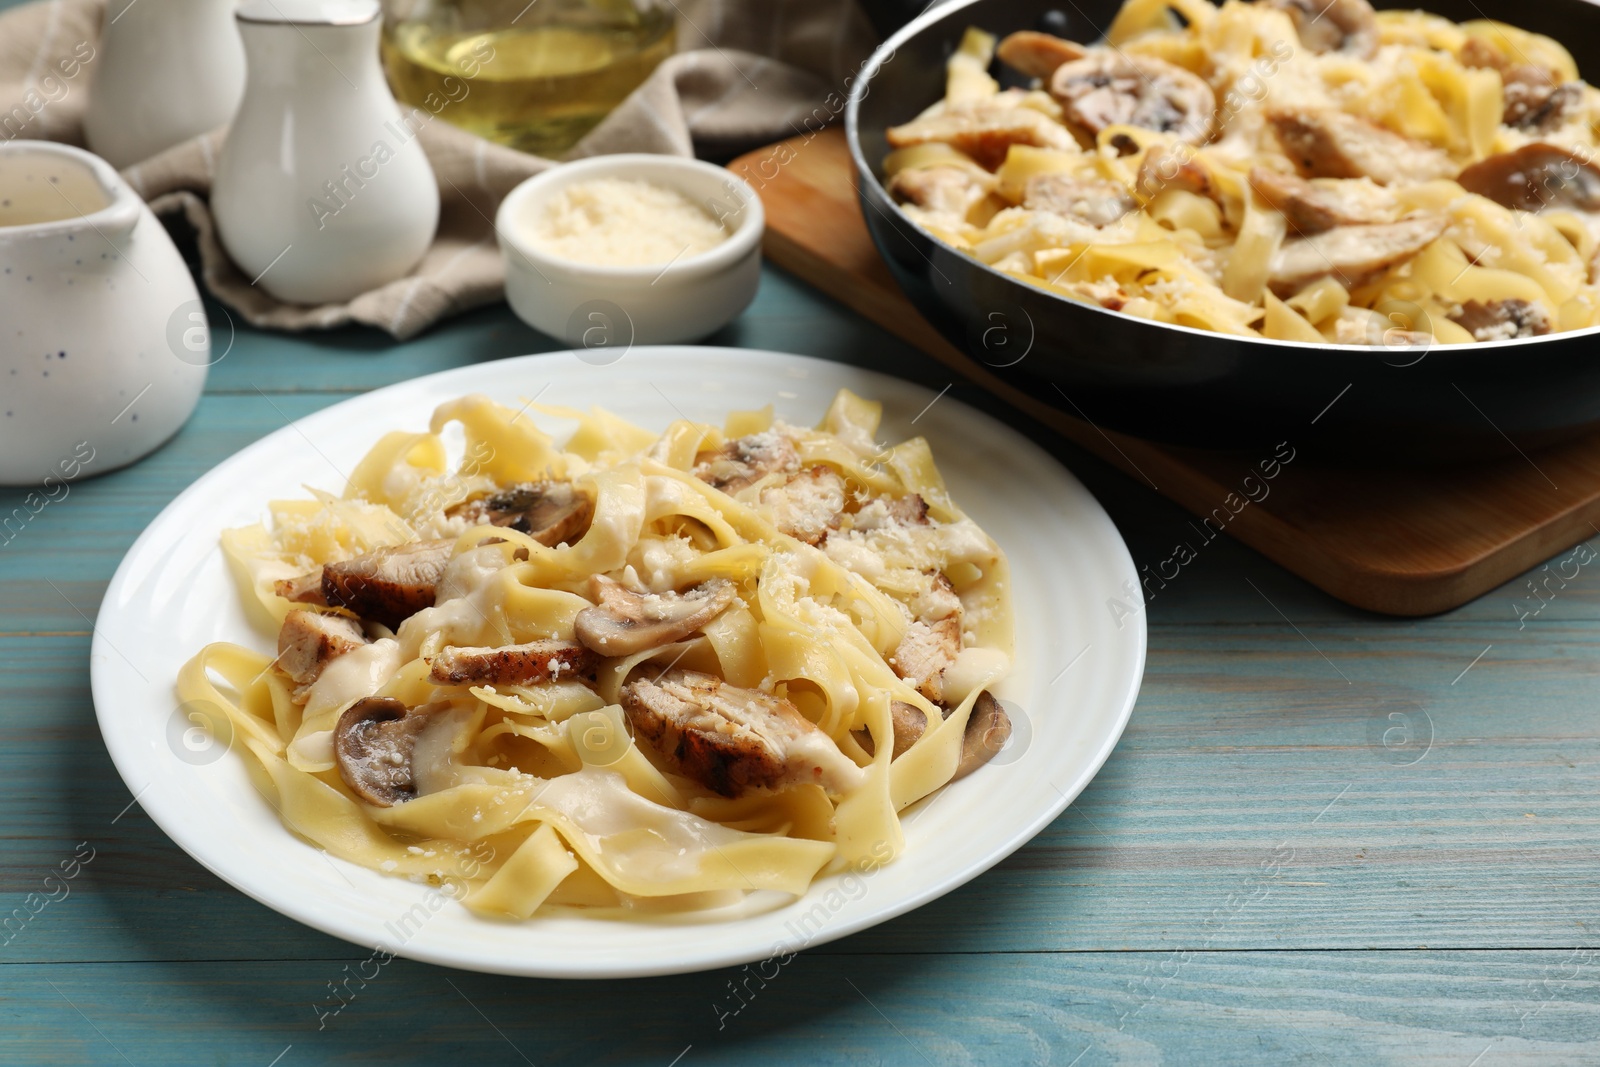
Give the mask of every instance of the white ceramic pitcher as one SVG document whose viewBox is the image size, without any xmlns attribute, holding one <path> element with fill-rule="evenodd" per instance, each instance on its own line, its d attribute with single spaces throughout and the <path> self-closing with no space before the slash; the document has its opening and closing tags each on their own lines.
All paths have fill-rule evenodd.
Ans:
<svg viewBox="0 0 1600 1067">
<path fill-rule="evenodd" d="M 433 172 L 416 138 L 418 117 L 403 119 L 379 68 L 379 0 L 246 0 L 236 12 L 249 67 L 245 95 L 220 156 L 211 202 L 222 244 L 243 272 L 271 294 L 290 303 L 317 304 L 344 301 L 408 274 L 431 244 L 439 216 L 439 194 Z"/>
<path fill-rule="evenodd" d="M 212 358 L 205 315 L 189 270 L 158 219 L 106 162 L 80 149 L 48 142 L 14 141 L 0 144 L 0 484 L 45 486 L 122 467 L 155 449 L 183 425 L 198 401 Z"/>
<path fill-rule="evenodd" d="M 84 120 L 85 138 L 90 148 L 120 170 L 183 141 L 226 124 L 236 111 L 244 89 L 244 55 L 233 15 L 234 0 L 111 0 L 106 11 L 99 46 L 100 53 Z"/>
</svg>

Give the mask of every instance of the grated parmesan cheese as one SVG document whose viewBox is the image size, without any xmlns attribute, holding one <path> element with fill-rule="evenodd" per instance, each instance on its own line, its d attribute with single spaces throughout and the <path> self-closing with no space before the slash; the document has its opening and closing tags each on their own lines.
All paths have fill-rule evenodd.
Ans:
<svg viewBox="0 0 1600 1067">
<path fill-rule="evenodd" d="M 544 250 L 556 256 L 590 264 L 608 266 L 644 266 L 668 263 L 711 250 L 729 237 L 728 230 L 699 205 L 679 191 L 642 180 L 599 178 L 570 185 L 549 201 L 532 209 L 525 223 L 529 237 Z"/>
</svg>

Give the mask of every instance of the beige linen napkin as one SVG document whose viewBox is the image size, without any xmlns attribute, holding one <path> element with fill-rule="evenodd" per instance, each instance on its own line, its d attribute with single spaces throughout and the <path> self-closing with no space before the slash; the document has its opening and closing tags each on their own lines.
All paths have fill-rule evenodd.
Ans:
<svg viewBox="0 0 1600 1067">
<path fill-rule="evenodd" d="M 872 48 L 873 33 L 854 0 L 666 0 L 678 13 L 679 53 L 665 61 L 639 89 L 573 149 L 568 158 L 628 151 L 690 156 L 698 144 L 705 153 L 724 154 L 811 129 L 838 117 L 847 87 Z M 180 144 L 122 172 L 159 215 L 184 214 L 197 233 L 204 282 L 214 295 L 254 325 L 294 330 L 364 322 L 405 340 L 444 317 L 499 299 L 503 293 L 503 271 L 491 221 L 510 188 L 555 162 L 499 146 L 453 127 L 441 117 L 427 121 L 418 137 L 440 182 L 442 215 L 434 242 L 413 274 L 344 303 L 312 307 L 282 303 L 257 287 L 229 260 L 216 237 L 206 200 L 224 130 Z M 0 13 L 0 140 L 45 139 L 83 145 L 82 118 L 93 83 L 104 0 L 41 0 Z"/>
</svg>

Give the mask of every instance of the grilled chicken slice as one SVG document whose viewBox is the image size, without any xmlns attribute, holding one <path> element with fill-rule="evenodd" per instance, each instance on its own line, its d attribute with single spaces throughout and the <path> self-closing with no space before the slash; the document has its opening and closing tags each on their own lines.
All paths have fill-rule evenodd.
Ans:
<svg viewBox="0 0 1600 1067">
<path fill-rule="evenodd" d="M 302 609 L 289 611 L 281 627 L 278 639 L 277 666 L 296 683 L 294 698 L 301 702 L 327 665 L 335 659 L 370 642 L 357 620 L 345 616 Z"/>
<path fill-rule="evenodd" d="M 891 761 L 897 759 L 914 744 L 926 730 L 927 716 L 922 710 L 905 701 L 892 701 L 890 709 L 892 736 Z M 852 735 L 869 755 L 875 754 L 875 744 L 868 729 L 862 728 L 852 731 Z"/>
<path fill-rule="evenodd" d="M 1420 252 L 1444 233 L 1447 223 L 1445 219 L 1432 216 L 1421 216 L 1394 223 L 1356 226 L 1341 226 L 1323 233 L 1286 242 L 1272 260 L 1269 283 L 1274 293 L 1282 297 L 1292 295 L 1319 278 L 1333 276 L 1348 286 L 1361 284 L 1383 270 Z"/>
<path fill-rule="evenodd" d="M 903 497 L 884 501 L 887 517 L 901 525 L 930 525 L 928 504 L 920 494 L 913 493 Z"/>
<path fill-rule="evenodd" d="M 1341 53 L 1360 59 L 1371 59 L 1376 53 L 1381 42 L 1375 12 L 1368 0 L 1261 0 L 1264 6 L 1285 12 L 1289 15 L 1304 46 L 1317 54 Z"/>
<path fill-rule="evenodd" d="M 1551 332 L 1552 324 L 1547 313 L 1537 305 L 1521 299 L 1506 299 L 1487 302 L 1469 301 L 1456 313 L 1450 316 L 1451 320 L 1464 328 L 1480 342 L 1497 341 L 1542 336 Z"/>
<path fill-rule="evenodd" d="M 1092 136 L 1113 125 L 1129 125 L 1171 134 L 1190 144 L 1203 144 L 1213 133 L 1216 110 L 1216 95 L 1208 83 L 1189 71 L 1159 59 L 1107 50 L 1061 66 L 1051 75 L 1050 92 L 1063 106 L 1067 120 Z"/>
<path fill-rule="evenodd" d="M 434 605 L 437 584 L 453 554 L 455 540 L 419 541 L 385 548 L 324 566 L 319 577 L 315 572 L 275 583 L 277 595 L 299 602 L 340 607 L 393 629 L 418 611 Z"/>
<path fill-rule="evenodd" d="M 793 785 L 816 783 L 837 796 L 857 785 L 861 770 L 787 700 L 756 690 L 735 687 L 711 675 L 683 670 L 670 670 L 656 677 L 640 676 L 629 681 L 621 691 L 621 704 L 637 738 L 646 741 L 677 771 L 725 797 L 735 797 L 753 789 L 776 790 Z"/>
<path fill-rule="evenodd" d="M 954 661 L 961 648 L 961 622 L 958 616 L 930 622 L 919 620 L 910 623 L 888 662 L 896 674 L 936 705 L 944 702 L 943 676 L 946 670 Z"/>
<path fill-rule="evenodd" d="M 731 496 L 771 473 L 793 473 L 799 469 L 800 459 L 792 441 L 777 432 L 771 430 L 727 441 L 719 449 L 703 451 L 696 455 L 693 476 Z"/>
<path fill-rule="evenodd" d="M 985 690 L 979 694 L 970 713 L 963 735 L 962 755 L 951 781 L 959 780 L 984 765 L 1003 749 L 1011 736 L 1012 726 L 1009 718 L 997 700 Z"/>
<path fill-rule="evenodd" d="M 417 794 L 412 759 L 418 735 L 434 720 L 430 707 L 411 709 L 395 698 L 372 696 L 357 701 L 340 716 L 334 731 L 335 762 L 341 778 L 359 798 L 375 806 L 388 807 L 413 799 Z"/>
<path fill-rule="evenodd" d="M 1025 183 L 1023 206 L 1030 210 L 1048 212 L 1101 229 L 1114 224 L 1138 208 L 1138 204 L 1120 183 L 1097 179 L 1076 178 L 1063 174 L 1041 174 L 1031 178 Z"/>
<path fill-rule="evenodd" d="M 1161 193 L 1170 189 L 1176 189 L 1215 199 L 1216 189 L 1209 173 L 1196 158 L 1192 146 L 1179 144 L 1152 147 L 1142 163 L 1136 179 L 1137 190 L 1147 199 L 1153 199 Z"/>
<path fill-rule="evenodd" d="M 1306 178 L 1370 178 L 1382 186 L 1400 181 L 1423 181 L 1456 176 L 1457 167 L 1445 152 L 1337 110 L 1316 108 L 1299 108 L 1271 111 L 1266 116 L 1286 154 Z"/>
<path fill-rule="evenodd" d="M 543 481 L 517 484 L 500 493 L 464 502 L 447 510 L 447 516 L 461 518 L 474 525 L 492 525 L 514 529 L 549 547 L 577 540 L 588 530 L 594 514 L 593 501 L 568 483 Z"/>
<path fill-rule="evenodd" d="M 900 202 L 912 204 L 927 211 L 950 215 L 965 221 L 971 210 L 987 197 L 995 184 L 992 176 L 981 174 L 969 167 L 952 165 L 924 166 L 899 171 L 887 184 L 887 191 Z"/>
<path fill-rule="evenodd" d="M 1048 83 L 1055 71 L 1064 64 L 1085 58 L 1090 53 L 1084 46 L 1051 34 L 1033 31 L 1019 31 L 1010 34 L 999 42 L 996 53 L 1002 62 L 1026 76 Z"/>
<path fill-rule="evenodd" d="M 909 123 L 889 129 L 886 134 L 889 144 L 896 148 L 936 142 L 948 144 L 976 161 L 987 170 L 993 171 L 1003 163 L 1012 144 L 1077 152 L 1079 143 L 1062 125 L 1034 108 L 1019 105 L 1017 96 L 1002 95 L 984 100 L 950 107 L 936 114 L 916 119 Z"/>
<path fill-rule="evenodd" d="M 1600 168 L 1583 155 L 1553 145 L 1538 143 L 1486 159 L 1463 170 L 1456 180 L 1467 191 L 1481 195 L 1510 209 L 1537 212 L 1549 208 L 1570 208 L 1581 212 L 1600 211 Z"/>
<path fill-rule="evenodd" d="M 587 677 L 592 675 L 600 659 L 595 653 L 579 644 L 560 640 L 537 640 L 532 642 L 496 647 L 447 646 L 430 659 L 430 680 L 442 685 L 534 685 L 569 677 Z"/>
<path fill-rule="evenodd" d="M 1311 236 L 1329 231 L 1341 226 L 1361 225 L 1379 221 L 1371 215 L 1353 208 L 1334 192 L 1316 186 L 1300 177 L 1257 167 L 1250 170 L 1249 179 L 1251 186 L 1264 201 L 1284 215 L 1292 231 L 1304 236 Z"/>
<path fill-rule="evenodd" d="M 814 546 L 824 541 L 830 532 L 838 528 L 848 497 L 847 486 L 843 477 L 831 468 L 820 465 L 795 475 L 782 485 L 769 487 L 762 492 L 761 503 L 780 532 Z"/>
<path fill-rule="evenodd" d="M 708 624 L 732 603 L 736 595 L 735 585 L 724 579 L 712 579 L 684 593 L 637 593 L 602 575 L 591 577 L 590 594 L 597 602 L 595 606 L 579 611 L 573 628 L 577 639 L 588 649 L 604 657 L 624 657 L 664 646 L 691 636 Z"/>
</svg>

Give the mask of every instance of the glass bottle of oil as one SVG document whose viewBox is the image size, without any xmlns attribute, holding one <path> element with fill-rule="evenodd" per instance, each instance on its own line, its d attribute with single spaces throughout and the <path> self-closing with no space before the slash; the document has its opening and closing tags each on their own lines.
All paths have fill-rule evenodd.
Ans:
<svg viewBox="0 0 1600 1067">
<path fill-rule="evenodd" d="M 560 156 L 624 100 L 676 47 L 673 8 L 664 0 L 386 0 L 382 58 L 394 94 L 403 104 L 421 107 L 454 124 L 493 141 L 541 156 Z"/>
</svg>

